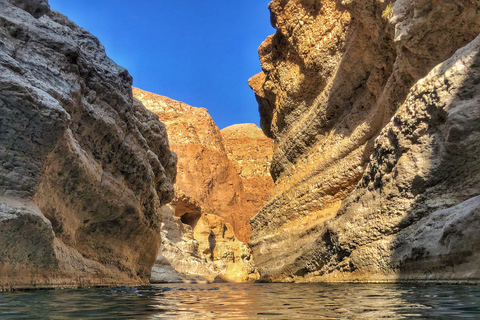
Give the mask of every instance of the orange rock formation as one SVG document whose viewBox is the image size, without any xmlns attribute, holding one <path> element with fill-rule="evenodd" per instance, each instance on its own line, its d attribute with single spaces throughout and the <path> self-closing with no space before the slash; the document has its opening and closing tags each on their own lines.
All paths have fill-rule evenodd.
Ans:
<svg viewBox="0 0 480 320">
<path fill-rule="evenodd" d="M 202 209 L 221 216 L 228 223 L 232 225 L 238 238 L 243 241 L 248 241 L 250 232 L 249 221 L 252 215 L 245 193 L 243 183 L 234 166 L 227 156 L 220 131 L 205 108 L 197 108 L 169 98 L 133 88 L 133 95 L 143 102 L 147 108 L 161 117 L 165 124 L 169 138 L 170 148 L 178 154 L 177 177 L 175 188 L 176 195 L 173 203 L 177 206 L 177 215 L 181 216 L 188 211 L 189 204 L 182 199 L 193 199 L 201 205 Z"/>
<path fill-rule="evenodd" d="M 230 281 L 243 281 L 257 279 L 256 270 L 253 265 L 248 247 L 240 241 L 248 242 L 251 230 L 249 220 L 265 202 L 273 183 L 268 171 L 268 167 L 272 152 L 272 142 L 254 125 L 242 125 L 226 129 L 221 133 L 211 118 L 206 109 L 192 107 L 184 103 L 134 88 L 133 95 L 143 102 L 147 108 L 160 116 L 166 125 L 171 149 L 178 154 L 177 181 L 175 185 L 175 197 L 169 208 L 164 208 L 164 235 L 157 263 L 153 272 L 153 281 L 165 281 L 169 279 L 185 280 L 197 275 L 208 281 L 213 281 L 217 276 Z M 260 154 L 260 159 L 252 160 Z M 188 263 L 183 262 L 188 255 Z M 221 135 L 225 135 L 225 142 Z M 167 267 L 167 263 L 174 269 Z M 177 240 L 173 240 L 174 234 Z M 232 157 L 233 161 L 226 154 Z"/>
<path fill-rule="evenodd" d="M 243 182 L 247 200 L 252 206 L 252 214 L 256 214 L 266 202 L 274 184 L 269 172 L 273 154 L 273 140 L 267 138 L 260 128 L 253 124 L 236 124 L 223 129 L 221 131 L 228 158 L 232 161 Z"/>
</svg>

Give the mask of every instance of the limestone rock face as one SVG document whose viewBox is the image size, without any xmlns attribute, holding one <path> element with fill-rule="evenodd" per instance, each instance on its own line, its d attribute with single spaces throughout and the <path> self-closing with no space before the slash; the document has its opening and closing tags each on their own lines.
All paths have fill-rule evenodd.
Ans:
<svg viewBox="0 0 480 320">
<path fill-rule="evenodd" d="M 253 212 L 257 213 L 266 202 L 274 184 L 269 171 L 271 164 L 273 153 L 273 141 L 265 136 L 261 129 L 254 124 L 236 124 L 220 130 L 228 157 L 233 163 L 235 168 L 242 179 L 246 195 L 247 201 L 253 205 Z"/>
<path fill-rule="evenodd" d="M 249 248 L 236 238 L 232 227 L 222 218 L 213 214 L 201 214 L 194 224 L 188 225 L 182 218 L 175 215 L 175 205 L 165 205 L 164 209 L 164 222 L 162 226 L 162 244 L 157 257 L 157 261 L 153 267 L 151 279 L 152 282 L 224 282 L 249 282 L 257 280 L 259 276 L 258 272 L 254 265 Z"/>
<path fill-rule="evenodd" d="M 50 11 L 46 1 L 0 0 L 0 248 L 0 287 L 6 288 L 27 286 L 134 283 L 147 282 L 160 244 L 161 205 L 169 202 L 173 197 L 176 157 L 169 149 L 165 128 L 156 115 L 146 109 L 140 102 L 133 99 L 131 91 L 131 76 L 107 57 L 103 47 L 96 38 L 70 21 L 58 12 Z"/>
<path fill-rule="evenodd" d="M 447 212 L 456 212 L 455 206 L 469 200 L 457 212 L 474 212 L 474 197 L 480 193 L 478 185 L 472 187 L 471 174 L 460 173 L 455 190 L 469 189 L 469 195 L 453 190 L 448 199 L 458 199 L 435 209 L 424 206 L 420 213 L 413 213 L 412 200 L 406 206 L 391 187 L 379 191 L 379 183 L 389 175 L 395 162 L 387 165 L 380 159 L 383 142 L 390 141 L 391 145 L 384 147 L 398 158 L 407 151 L 406 146 L 398 143 L 393 133 L 407 135 L 408 129 L 417 132 L 412 143 L 421 143 L 411 151 L 410 165 L 424 168 L 418 179 L 408 165 L 389 177 L 393 186 L 408 183 L 415 185 L 413 198 L 425 196 L 429 187 L 442 183 L 442 173 L 428 171 L 451 152 L 447 150 L 441 155 L 427 155 L 433 145 L 444 145 L 440 133 L 429 135 L 429 130 L 447 132 L 451 126 L 429 118 L 438 112 L 445 123 L 457 123 L 453 105 L 458 104 L 449 88 L 440 96 L 439 70 L 432 68 L 453 56 L 456 50 L 470 43 L 480 32 L 480 3 L 476 1 L 428 1 L 396 0 L 391 6 L 388 2 L 356 0 L 346 1 L 286 1 L 274 0 L 269 5 L 272 15 L 272 23 L 278 31 L 260 46 L 259 51 L 263 72 L 248 81 L 257 97 L 264 132 L 276 141 L 271 170 L 275 185 L 268 202 L 252 220 L 251 244 L 256 264 L 265 280 L 285 281 L 300 280 L 370 279 L 371 274 L 379 271 L 378 279 L 394 279 L 406 268 L 409 254 L 403 251 L 401 259 L 396 248 L 404 248 L 413 239 L 406 237 L 403 241 L 401 231 L 411 224 L 421 229 L 426 220 L 417 224 L 401 222 L 429 216 L 438 228 Z M 410 244 L 411 251 L 424 250 L 421 256 L 439 262 L 433 277 L 439 277 L 442 272 L 440 252 L 446 253 L 450 250 Z M 477 107 L 460 113 L 478 112 L 478 102 L 473 89 L 465 98 Z M 388 237 L 389 244 L 372 250 L 373 242 Z M 460 128 L 475 128 L 475 120 L 467 125 L 464 119 L 453 126 Z M 461 152 L 475 149 L 472 135 Z M 457 56 L 442 65 L 441 70 L 462 60 Z M 452 82 L 462 77 L 448 74 L 445 81 Z M 423 241 L 439 236 L 425 231 Z M 427 90 L 420 85 L 427 82 L 434 87 Z M 373 174 L 375 161 L 383 162 Z M 394 204 L 398 199 L 399 205 L 385 205 L 386 198 Z M 467 67 L 472 73 L 476 65 L 472 63 Z M 414 157 L 422 158 L 422 165 L 415 162 Z M 367 179 L 376 181 L 367 188 Z M 407 192 L 404 184 L 397 192 Z M 474 154 L 472 161 L 478 163 L 478 155 Z M 435 101 L 434 111 L 428 99 Z M 433 197 L 442 198 L 439 193 L 432 193 Z M 462 84 L 458 83 L 458 92 L 462 92 Z M 417 190 L 417 182 L 424 187 Z M 421 139 L 432 139 L 429 144 Z"/>
<path fill-rule="evenodd" d="M 212 281 L 222 279 L 228 281 L 251 281 L 257 279 L 258 274 L 253 264 L 248 246 L 244 243 L 248 240 L 250 232 L 249 219 L 255 214 L 253 205 L 249 203 L 242 179 L 227 155 L 220 132 L 205 108 L 196 108 L 168 98 L 134 88 L 133 95 L 143 102 L 147 108 L 160 116 L 165 123 L 172 150 L 178 154 L 178 172 L 175 187 L 175 198 L 168 209 L 164 208 L 165 224 L 161 230 L 165 234 L 152 275 L 153 282 L 184 281 Z"/>
<path fill-rule="evenodd" d="M 404 103 L 375 141 L 375 149 L 365 173 L 355 191 L 344 200 L 336 218 L 328 223 L 323 231 L 323 247 L 332 245 L 327 266 L 320 273 L 331 273 L 330 265 L 346 265 L 353 274 L 360 273 L 405 279 L 480 279 L 480 238 L 478 231 L 480 222 L 480 35 L 473 42 L 456 52 L 450 59 L 434 68 L 429 74 L 414 85 Z"/>
</svg>

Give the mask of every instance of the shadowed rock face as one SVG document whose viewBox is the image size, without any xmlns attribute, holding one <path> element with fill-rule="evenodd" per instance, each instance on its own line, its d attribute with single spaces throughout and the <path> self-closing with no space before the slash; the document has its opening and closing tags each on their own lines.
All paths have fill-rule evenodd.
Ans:
<svg viewBox="0 0 480 320">
<path fill-rule="evenodd" d="M 249 281 L 258 279 L 258 274 L 253 264 L 248 246 L 244 243 L 249 239 L 250 231 L 249 220 L 262 204 L 253 205 L 254 201 L 260 202 L 265 199 L 267 190 L 258 190 L 254 198 L 250 198 L 244 186 L 246 181 L 237 171 L 236 165 L 228 158 L 222 135 L 205 108 L 192 107 L 184 103 L 138 89 L 133 88 L 134 96 L 143 102 L 147 108 L 160 116 L 165 123 L 172 149 L 179 156 L 177 180 L 175 186 L 175 197 L 170 206 L 164 208 L 163 240 L 152 276 L 152 281 L 158 282 L 169 281 L 213 281 L 221 278 L 230 281 Z M 251 149 L 258 146 L 256 139 L 251 139 Z M 250 178 L 255 179 L 255 173 L 251 172 Z"/>
<path fill-rule="evenodd" d="M 58 12 L 50 11 L 47 1 L 0 0 L 0 274 L 0 287 L 124 283 L 147 282 L 160 242 L 161 205 L 172 200 L 175 175 L 176 155 L 170 152 L 165 128 L 156 115 L 147 110 L 140 102 L 133 99 L 131 91 L 131 76 L 107 57 L 103 47 L 96 38 L 70 21 Z"/>
<path fill-rule="evenodd" d="M 263 131 L 276 141 L 271 171 L 275 186 L 267 203 L 252 220 L 251 244 L 257 266 L 265 280 L 293 281 L 311 281 L 357 279 L 398 279 L 414 269 L 415 261 L 434 261 L 436 270 L 431 277 L 467 278 L 467 273 L 448 273 L 440 261 L 455 251 L 454 247 L 433 249 L 420 244 L 406 245 L 415 238 L 406 231 L 411 226 L 421 229 L 428 215 L 437 226 L 454 222 L 440 219 L 447 212 L 475 212 L 474 197 L 480 193 L 476 178 L 476 160 L 472 160 L 458 176 L 455 189 L 444 203 L 434 209 L 427 206 L 427 194 L 436 199 L 444 199 L 440 192 L 428 193 L 429 188 L 445 183 L 444 173 L 449 169 L 432 169 L 447 159 L 453 144 L 440 153 L 444 133 L 451 127 L 468 128 L 470 136 L 460 148 L 467 153 L 475 149 L 475 119 L 459 119 L 456 112 L 450 112 L 461 105 L 465 114 L 476 114 L 477 110 L 449 96 L 465 91 L 464 100 L 476 101 L 475 88 L 464 88 L 461 74 L 445 73 L 445 80 L 434 67 L 452 57 L 448 65 L 461 64 L 466 60 L 452 54 L 470 42 L 480 33 L 480 4 L 476 1 L 394 1 L 392 8 L 387 2 L 371 1 L 274 1 L 269 5 L 276 34 L 266 39 L 258 49 L 263 71 L 248 81 L 257 96 Z M 441 80 L 456 84 L 457 91 L 446 90 L 441 95 Z M 403 153 L 409 153 L 410 164 L 404 159 L 395 174 L 390 174 Z M 471 62 L 466 73 L 475 78 L 477 64 Z M 397 187 L 381 188 L 381 182 L 388 177 Z M 423 241 L 442 237 L 425 231 Z M 423 270 L 410 272 L 408 277 L 421 277 Z M 472 44 L 467 50 L 471 56 L 477 51 Z M 413 174 L 414 163 L 423 174 Z M 390 164 L 381 159 L 388 152 Z M 461 210 L 453 209 L 468 200 Z M 427 81 L 433 88 L 421 87 Z M 411 144 L 418 144 L 410 150 Z"/>
</svg>

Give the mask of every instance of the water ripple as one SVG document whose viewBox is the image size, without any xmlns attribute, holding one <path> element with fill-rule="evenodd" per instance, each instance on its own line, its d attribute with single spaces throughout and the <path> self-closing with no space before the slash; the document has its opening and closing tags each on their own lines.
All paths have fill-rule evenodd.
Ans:
<svg viewBox="0 0 480 320">
<path fill-rule="evenodd" d="M 480 288 L 476 286 L 425 285 L 421 286 L 386 284 L 197 284 L 169 284 L 144 287 L 118 287 L 106 289 L 92 289 L 6 292 L 0 294 L 0 319 L 168 319 L 461 319 L 480 319 Z"/>
</svg>

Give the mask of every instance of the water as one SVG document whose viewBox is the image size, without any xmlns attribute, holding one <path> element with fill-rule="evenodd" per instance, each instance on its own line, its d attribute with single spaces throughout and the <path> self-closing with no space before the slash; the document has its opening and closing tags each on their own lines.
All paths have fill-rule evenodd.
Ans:
<svg viewBox="0 0 480 320">
<path fill-rule="evenodd" d="M 146 287 L 128 287 L 38 291 L 21 291 L 0 293 L 0 319 L 385 319 L 480 319 L 480 286 L 425 285 L 421 286 L 389 284 L 260 284 L 179 284 L 157 285 Z"/>
</svg>

